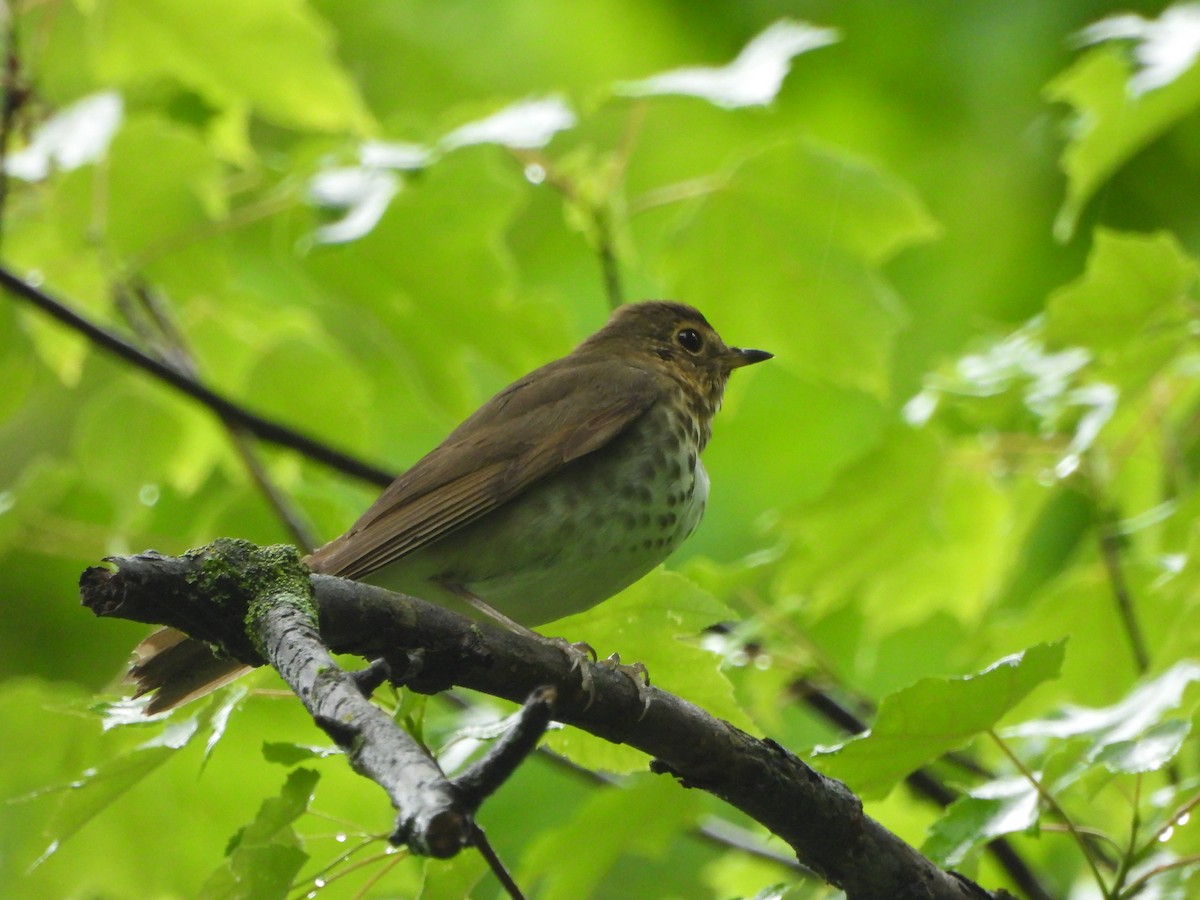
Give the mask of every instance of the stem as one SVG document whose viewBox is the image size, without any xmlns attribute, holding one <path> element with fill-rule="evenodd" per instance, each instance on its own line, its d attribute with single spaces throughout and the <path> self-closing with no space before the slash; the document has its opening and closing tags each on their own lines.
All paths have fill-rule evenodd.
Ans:
<svg viewBox="0 0 1200 900">
<path fill-rule="evenodd" d="M 20 60 L 18 42 L 17 13 L 6 3 L 0 10 L 0 16 L 6 17 L 4 66 L 3 71 L 3 99 L 0 103 L 0 240 L 3 236 L 9 180 L 6 170 L 9 146 L 18 113 L 26 101 L 27 93 L 20 77 Z"/>
<path fill-rule="evenodd" d="M 1042 799 L 1060 818 L 1078 845 L 1090 870 L 1100 890 L 1102 896 L 1107 897 L 1111 896 L 1085 839 L 1052 794 L 1042 785 L 1032 771 L 1028 769 L 993 729 L 988 729 L 987 733 L 1013 765 L 1034 788 Z"/>
<path fill-rule="evenodd" d="M 1098 536 L 1100 553 L 1139 675 L 1145 675 L 1149 669 L 1149 657 L 1141 627 L 1137 619 L 1132 597 L 1125 579 L 1122 565 L 1120 536 L 1116 527 L 1115 516 L 1110 512 L 1103 512 L 1098 527 Z"/>
<path fill-rule="evenodd" d="M 1115 898 L 1119 897 L 1130 870 L 1137 856 L 1136 851 L 1137 836 L 1140 826 L 1140 817 L 1139 810 L 1142 780 L 1142 775 L 1138 773 L 1135 777 L 1133 803 L 1128 844 L 1123 850 L 1111 891 L 1111 897 Z"/>
<path fill-rule="evenodd" d="M 1200 805 L 1200 795 L 1196 795 L 1179 807 L 1151 836 L 1141 848 L 1138 855 L 1143 855 L 1149 851 L 1155 843 L 1160 842 L 1165 834 L 1177 825 L 1180 819 Z"/>
<path fill-rule="evenodd" d="M 1130 883 L 1124 893 L 1119 896 L 1117 900 L 1126 900 L 1134 897 L 1143 889 L 1150 879 L 1173 869 L 1194 865 L 1200 862 L 1200 855 L 1190 855 L 1153 867 Z"/>
<path fill-rule="evenodd" d="M 393 473 L 360 460 L 277 422 L 251 412 L 241 405 L 143 352 L 120 335 L 88 319 L 38 287 L 24 280 L 4 265 L 0 265 L 0 287 L 31 303 L 96 344 L 186 394 L 223 418 L 237 423 L 262 439 L 293 449 L 312 459 L 344 473 L 381 486 L 387 486 L 394 478 Z"/>
</svg>

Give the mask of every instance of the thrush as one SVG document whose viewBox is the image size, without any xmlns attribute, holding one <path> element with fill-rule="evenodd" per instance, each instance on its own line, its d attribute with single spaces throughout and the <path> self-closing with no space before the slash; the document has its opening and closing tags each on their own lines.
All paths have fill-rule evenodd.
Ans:
<svg viewBox="0 0 1200 900">
<path fill-rule="evenodd" d="M 706 505 L 710 482 L 700 459 L 732 370 L 771 358 L 770 353 L 727 346 L 698 309 L 674 302 L 650 301 L 619 307 L 604 326 L 567 355 L 536 370 L 503 389 L 395 481 L 347 532 L 305 558 L 312 571 L 360 580 L 487 617 L 521 631 L 589 608 L 620 592 L 666 559 L 698 526 Z M 164 628 L 139 645 L 131 672 L 138 695 L 157 690 L 146 712 L 170 708 L 205 693 L 246 671 L 242 663 L 214 656 L 206 644 Z"/>
</svg>

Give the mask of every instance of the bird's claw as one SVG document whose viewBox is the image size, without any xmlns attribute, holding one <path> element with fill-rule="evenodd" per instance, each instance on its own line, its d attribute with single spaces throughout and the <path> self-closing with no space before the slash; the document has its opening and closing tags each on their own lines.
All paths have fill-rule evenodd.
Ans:
<svg viewBox="0 0 1200 900">
<path fill-rule="evenodd" d="M 644 718 L 649 709 L 652 694 L 649 689 L 651 684 L 648 670 L 644 664 L 640 662 L 629 664 L 622 664 L 619 652 L 615 652 L 598 664 L 611 668 L 625 675 L 633 682 L 642 706 L 642 711 L 639 717 L 639 721 Z"/>
<path fill-rule="evenodd" d="M 589 665 L 597 660 L 597 654 L 593 647 L 585 642 L 569 642 L 564 638 L 556 637 L 547 639 L 562 651 L 570 662 L 570 671 L 580 670 L 581 688 L 588 698 L 585 709 L 590 707 L 594 699 L 595 693 L 593 677 Z"/>
</svg>

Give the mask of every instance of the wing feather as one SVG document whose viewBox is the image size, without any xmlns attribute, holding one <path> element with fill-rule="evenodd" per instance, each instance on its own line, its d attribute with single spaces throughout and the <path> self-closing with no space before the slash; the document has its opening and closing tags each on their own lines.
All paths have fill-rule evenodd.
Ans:
<svg viewBox="0 0 1200 900">
<path fill-rule="evenodd" d="M 308 562 L 315 571 L 355 578 L 364 577 L 480 518 L 567 464 L 607 445 L 646 412 L 660 393 L 662 375 L 633 365 L 614 371 L 611 360 L 582 361 L 568 357 L 537 370 L 498 394 L 467 420 L 442 443 L 398 478 L 346 534 L 314 552 Z"/>
</svg>

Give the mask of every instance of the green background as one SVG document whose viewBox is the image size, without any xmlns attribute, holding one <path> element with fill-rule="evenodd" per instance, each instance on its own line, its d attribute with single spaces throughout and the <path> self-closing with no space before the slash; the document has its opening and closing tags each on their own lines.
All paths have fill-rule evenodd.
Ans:
<svg viewBox="0 0 1200 900">
<path fill-rule="evenodd" d="M 668 296 L 699 306 L 729 343 L 773 350 L 775 360 L 735 374 L 705 459 L 713 485 L 705 524 L 659 573 L 591 613 L 546 629 L 647 663 L 657 683 L 789 748 L 852 785 L 887 828 L 992 888 L 1011 884 L 979 845 L 1005 832 L 1053 897 L 1098 877 L 1115 897 L 1149 866 L 1166 865 L 1156 884 L 1186 897 L 1197 841 L 1186 826 L 1164 832 L 1172 811 L 1196 799 L 1196 745 L 1190 742 L 1198 646 L 1193 511 L 1200 505 L 1196 322 L 1200 69 L 1135 98 L 1129 43 L 1079 48 L 1078 30 L 1117 11 L 1157 16 L 1163 5 L 1090 2 L 421 2 L 85 0 L 13 4 L 20 74 L 32 92 L 8 140 L 13 153 L 53 114 L 102 89 L 120 92 L 125 114 L 97 160 L 32 183 L 10 178 L 0 234 L 0 259 L 78 309 L 160 353 L 166 344 L 135 298 L 147 286 L 206 382 L 254 410 L 394 471 L 409 465 L 497 389 L 598 329 L 610 311 L 599 256 L 614 253 L 625 299 Z M 76 603 L 78 573 L 107 555 L 151 549 L 173 554 L 226 535 L 264 543 L 292 540 L 217 418 L 13 299 L 1 299 L 0 340 L 0 882 L 26 897 L 305 896 L 356 897 L 498 895 L 476 855 L 428 865 L 369 842 L 348 864 L 338 854 L 390 826 L 384 795 L 317 750 L 324 738 L 266 675 L 164 722 L 117 725 L 118 675 L 142 627 L 94 619 Z M 695 836 L 712 814 L 752 828 L 715 800 L 646 773 L 646 757 L 562 730 L 547 742 L 582 765 L 618 774 L 619 789 L 536 757 L 484 809 L 480 821 L 532 897 L 831 896 L 786 867 Z M 538 151 L 468 145 L 409 173 L 377 224 L 351 242 L 323 244 L 313 234 L 338 216 L 308 200 L 318 173 L 355 164 L 365 139 L 435 145 L 443 135 L 521 100 L 559 95 L 579 120 Z M 771 23 L 785 16 L 840 30 L 841 41 L 800 55 L 769 106 L 727 110 L 697 97 L 620 97 L 619 84 L 683 66 L 724 65 Z M 256 455 L 321 541 L 339 534 L 375 496 L 376 488 L 266 444 Z M 453 768 L 506 708 L 476 696 L 466 712 L 439 699 L 384 698 Z M 977 793 L 947 814 L 895 784 L 914 768 L 965 746 L 994 778 L 934 762 L 949 784 Z M 872 738 L 812 756 L 846 738 L 801 701 L 816 684 L 876 723 Z M 1085 852 L 1063 822 L 1113 838 Z"/>
</svg>

